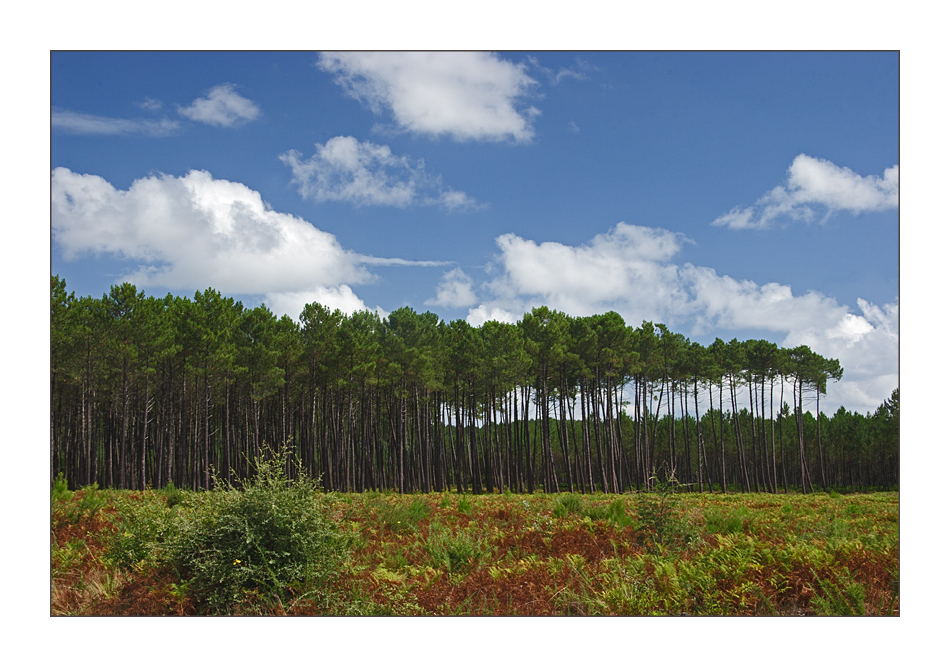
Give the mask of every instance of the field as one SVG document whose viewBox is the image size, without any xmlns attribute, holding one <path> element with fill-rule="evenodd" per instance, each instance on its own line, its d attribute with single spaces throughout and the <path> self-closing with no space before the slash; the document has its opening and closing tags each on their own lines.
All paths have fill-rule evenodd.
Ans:
<svg viewBox="0 0 950 667">
<path fill-rule="evenodd" d="M 54 490 L 51 514 L 51 615 L 300 615 L 571 616 L 616 615 L 728 616 L 899 615 L 898 493 L 839 495 L 694 494 L 663 491 L 619 496 L 558 494 L 326 494 L 304 489 L 292 497 L 276 485 L 252 498 L 249 492 L 192 493 L 171 488 L 155 491 Z M 280 537 L 282 507 L 293 535 Z M 223 530 L 236 510 L 238 533 Z M 181 555 L 189 547 L 202 556 L 191 560 Z M 210 529 L 210 543 L 194 536 Z M 258 512 L 268 513 L 262 523 L 254 524 Z M 306 567 L 291 559 L 302 552 Z"/>
</svg>

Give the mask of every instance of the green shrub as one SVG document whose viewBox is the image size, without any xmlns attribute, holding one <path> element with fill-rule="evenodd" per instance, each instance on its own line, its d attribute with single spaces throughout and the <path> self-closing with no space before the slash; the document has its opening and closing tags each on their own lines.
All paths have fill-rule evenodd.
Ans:
<svg viewBox="0 0 950 667">
<path fill-rule="evenodd" d="M 681 535 L 684 529 L 678 517 L 677 508 L 678 502 L 674 495 L 675 490 L 679 486 L 675 476 L 670 475 L 665 482 L 659 482 L 655 476 L 650 478 L 654 485 L 654 491 L 638 494 L 637 503 L 638 520 L 635 526 L 636 531 L 642 543 L 654 548 L 658 548 L 665 545 L 673 538 Z"/>
<path fill-rule="evenodd" d="M 427 517 L 433 509 L 422 499 L 415 498 L 407 505 L 398 502 L 394 503 L 381 503 L 378 508 L 378 520 L 382 526 L 396 532 L 402 532 L 415 530 L 421 520 Z"/>
<path fill-rule="evenodd" d="M 85 520 L 92 520 L 101 509 L 106 506 L 108 500 L 100 491 L 97 483 L 86 486 L 77 492 L 70 492 L 66 487 L 66 483 L 61 473 L 53 485 L 51 510 L 54 522 L 59 522 L 69 524 L 78 524 Z"/>
<path fill-rule="evenodd" d="M 212 614 L 263 612 L 279 607 L 291 607 L 300 602 L 326 596 L 325 587 L 337 574 L 347 555 L 347 541 L 331 522 L 317 498 L 317 481 L 301 473 L 291 482 L 284 473 L 286 453 L 270 451 L 269 457 L 258 459 L 256 476 L 240 490 L 227 487 L 216 479 L 217 490 L 191 496 L 182 504 L 187 506 L 176 514 L 176 528 L 168 543 L 169 559 L 189 582 L 189 591 Z"/>
<path fill-rule="evenodd" d="M 838 577 L 838 581 L 818 579 L 818 586 L 821 592 L 811 600 L 819 615 L 832 616 L 850 616 L 857 615 L 862 616 L 866 614 L 865 605 L 866 592 L 861 582 L 853 581 L 849 570 L 845 568 L 843 573 Z"/>
<path fill-rule="evenodd" d="M 145 495 L 139 501 L 121 499 L 116 503 L 120 518 L 115 532 L 110 539 L 106 551 L 106 558 L 114 564 L 129 569 L 141 569 L 147 566 L 154 566 L 165 560 L 164 543 L 175 528 L 172 512 L 162 498 L 154 495 Z"/>
<path fill-rule="evenodd" d="M 706 530 L 711 533 L 720 533 L 727 534 L 744 532 L 746 525 L 751 519 L 749 511 L 743 507 L 738 507 L 727 510 L 716 508 L 710 508 L 704 512 L 704 517 L 706 524 Z"/>
<path fill-rule="evenodd" d="M 557 518 L 563 518 L 570 515 L 581 515 L 584 511 L 584 501 L 582 497 L 576 494 L 566 494 L 558 497 L 551 515 Z"/>
<path fill-rule="evenodd" d="M 593 506 L 586 507 L 583 511 L 584 515 L 595 521 L 605 521 L 613 524 L 621 528 L 625 527 L 633 523 L 633 519 L 627 514 L 625 505 L 621 498 L 617 498 L 608 505 L 604 506 Z"/>
<path fill-rule="evenodd" d="M 163 488 L 161 492 L 168 507 L 172 508 L 181 503 L 184 498 L 185 494 L 183 490 L 176 488 L 173 482 L 169 481 L 167 485 Z"/>
<path fill-rule="evenodd" d="M 53 501 L 57 501 L 70 498 L 71 494 L 68 489 L 68 485 L 65 479 L 63 472 L 59 472 L 53 484 L 51 496 Z"/>
<path fill-rule="evenodd" d="M 465 531 L 455 534 L 438 524 L 430 527 L 425 547 L 432 566 L 438 568 L 445 567 L 448 572 L 459 572 L 467 570 L 479 561 L 490 556 L 492 552 L 491 548 L 484 540 L 474 536 Z"/>
</svg>

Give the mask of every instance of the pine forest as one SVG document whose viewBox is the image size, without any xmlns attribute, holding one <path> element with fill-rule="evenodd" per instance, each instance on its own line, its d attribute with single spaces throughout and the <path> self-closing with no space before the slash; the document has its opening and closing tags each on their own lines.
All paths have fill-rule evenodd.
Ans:
<svg viewBox="0 0 950 667">
<path fill-rule="evenodd" d="M 100 299 L 69 294 L 64 280 L 51 276 L 50 484 L 61 472 L 71 489 L 91 485 L 120 489 L 164 488 L 210 489 L 217 479 L 231 484 L 254 475 L 251 465 L 270 446 L 286 446 L 325 490 L 421 492 L 622 492 L 651 489 L 657 480 L 674 479 L 691 492 L 784 492 L 897 490 L 899 478 L 898 389 L 874 413 L 860 414 L 840 408 L 830 418 L 821 412 L 823 395 L 845 370 L 805 346 L 785 349 L 762 339 L 698 344 L 658 323 L 643 322 L 635 329 L 614 312 L 579 318 L 538 306 L 515 324 L 490 321 L 478 327 L 401 307 L 383 318 L 368 310 L 345 315 L 316 303 L 306 305 L 298 320 L 276 316 L 264 305 L 250 309 L 210 288 L 189 298 L 146 296 L 129 283 L 114 286 Z"/>
</svg>

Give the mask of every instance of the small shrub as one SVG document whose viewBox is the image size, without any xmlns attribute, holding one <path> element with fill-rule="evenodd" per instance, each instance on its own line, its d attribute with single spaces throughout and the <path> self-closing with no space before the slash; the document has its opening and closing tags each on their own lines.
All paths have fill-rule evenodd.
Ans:
<svg viewBox="0 0 950 667">
<path fill-rule="evenodd" d="M 750 518 L 748 510 L 743 507 L 737 507 L 737 508 L 726 510 L 715 508 L 708 509 L 704 514 L 704 518 L 706 523 L 706 530 L 711 533 L 720 533 L 727 534 L 744 532 L 746 525 Z"/>
<path fill-rule="evenodd" d="M 65 479 L 63 472 L 59 472 L 53 484 L 51 497 L 54 502 L 57 501 L 70 498 L 71 494 L 68 489 L 68 485 Z"/>
<path fill-rule="evenodd" d="M 623 528 L 634 523 L 634 520 L 627 514 L 623 499 L 617 498 L 604 508 L 600 508 L 595 512 L 594 508 L 588 509 L 585 514 L 595 520 L 604 520 L 620 528 Z"/>
<path fill-rule="evenodd" d="M 91 521 L 102 508 L 106 506 L 108 501 L 100 491 L 97 483 L 86 486 L 77 492 L 70 492 L 64 488 L 65 480 L 58 484 L 54 482 L 52 498 L 52 512 L 54 523 L 78 524 L 84 521 Z"/>
<path fill-rule="evenodd" d="M 833 616 L 862 616 L 866 614 L 865 605 L 866 591 L 861 583 L 852 580 L 850 571 L 846 568 L 837 581 L 819 579 L 818 583 L 821 593 L 812 599 L 812 603 L 820 615 Z"/>
<path fill-rule="evenodd" d="M 168 507 L 172 508 L 181 503 L 184 498 L 185 494 L 183 490 L 176 488 L 173 482 L 169 481 L 167 485 L 163 488 L 161 492 Z"/>
<path fill-rule="evenodd" d="M 218 490 L 194 495 L 194 505 L 177 514 L 178 527 L 169 542 L 169 559 L 189 581 L 189 591 L 213 614 L 264 612 L 275 607 L 287 609 L 305 600 L 311 601 L 325 594 L 325 587 L 337 574 L 347 554 L 347 544 L 316 499 L 317 481 L 300 472 L 291 482 L 285 474 L 286 451 L 271 451 L 269 457 L 258 459 L 256 476 L 239 491 L 216 480 Z"/>
<path fill-rule="evenodd" d="M 472 511 L 471 503 L 467 495 L 462 495 L 459 500 L 457 504 L 457 510 L 461 513 L 467 515 Z"/>
<path fill-rule="evenodd" d="M 174 529 L 172 512 L 162 498 L 150 495 L 146 495 L 139 501 L 120 500 L 117 505 L 120 517 L 116 531 L 109 540 L 106 550 L 106 558 L 112 563 L 123 568 L 140 570 L 144 567 L 158 565 L 164 558 L 164 544 L 168 536 Z"/>
<path fill-rule="evenodd" d="M 472 535 L 465 531 L 455 534 L 437 524 L 430 527 L 428 538 L 425 543 L 425 550 L 428 555 L 432 566 L 438 568 L 444 567 L 450 573 L 466 571 L 477 562 L 490 556 L 492 550 L 483 540 Z"/>
<path fill-rule="evenodd" d="M 658 548 L 665 545 L 673 537 L 682 532 L 682 527 L 677 517 L 677 501 L 674 495 L 675 489 L 679 486 L 675 476 L 671 474 L 665 482 L 657 481 L 656 476 L 650 477 L 654 484 L 654 491 L 638 494 L 637 505 L 638 520 L 635 527 L 641 541 L 651 547 Z"/>
<path fill-rule="evenodd" d="M 61 547 L 54 546 L 51 552 L 52 569 L 51 572 L 53 576 L 66 572 L 80 563 L 87 545 L 81 540 L 74 537 Z"/>
<path fill-rule="evenodd" d="M 415 498 L 407 505 L 397 502 L 393 504 L 383 503 L 378 508 L 378 518 L 382 526 L 395 532 L 404 532 L 416 529 L 420 521 L 427 517 L 432 511 L 430 506 L 420 498 Z"/>
<path fill-rule="evenodd" d="M 581 515 L 584 511 L 584 502 L 582 497 L 576 494 L 566 494 L 558 497 L 555 504 L 552 514 L 555 518 L 563 518 L 570 515 Z"/>
</svg>

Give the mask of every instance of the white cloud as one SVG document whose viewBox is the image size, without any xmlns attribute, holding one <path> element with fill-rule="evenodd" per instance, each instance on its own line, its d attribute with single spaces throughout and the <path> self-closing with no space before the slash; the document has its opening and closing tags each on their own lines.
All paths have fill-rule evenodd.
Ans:
<svg viewBox="0 0 950 667">
<path fill-rule="evenodd" d="M 539 71 L 554 85 L 558 85 L 563 81 L 568 79 L 585 80 L 589 78 L 586 72 L 597 69 L 585 61 L 579 59 L 575 59 L 575 68 L 561 67 L 555 72 L 553 69 L 542 66 L 539 60 L 533 56 L 529 56 L 528 61 L 532 67 Z"/>
<path fill-rule="evenodd" d="M 425 301 L 425 305 L 455 308 L 462 308 L 474 305 L 478 300 L 473 290 L 472 279 L 459 268 L 457 268 L 444 274 L 437 288 L 436 298 Z"/>
<path fill-rule="evenodd" d="M 682 236 L 666 230 L 642 227 L 620 223 L 606 234 L 599 235 L 586 245 L 575 247 L 553 242 L 536 243 L 511 234 L 502 235 L 496 241 L 501 251 L 500 261 L 505 272 L 489 286 L 501 298 L 531 298 L 550 307 L 577 315 L 589 315 L 629 303 L 635 296 L 637 319 L 653 319 L 686 298 L 676 280 L 676 267 L 669 264 L 669 260 L 678 252 L 684 240 Z"/>
<path fill-rule="evenodd" d="M 466 320 L 471 326 L 478 327 L 482 326 L 486 321 L 495 321 L 513 324 L 517 322 L 519 317 L 506 310 L 499 308 L 489 308 L 482 305 L 470 310 Z"/>
<path fill-rule="evenodd" d="M 290 302 L 302 293 L 320 294 L 341 308 L 361 305 L 347 285 L 367 282 L 374 277 L 363 267 L 362 257 L 341 247 L 336 238 L 299 218 L 272 210 L 255 191 L 242 184 L 216 179 L 205 171 L 192 171 L 183 176 L 154 175 L 134 181 L 128 190 L 118 190 L 99 176 L 78 174 L 62 167 L 51 172 L 51 224 L 53 237 L 67 260 L 89 253 L 106 253 L 141 263 L 137 271 L 121 278 L 142 287 L 162 287 L 176 290 L 212 287 L 228 294 L 266 294 L 273 303 Z"/>
<path fill-rule="evenodd" d="M 475 200 L 464 193 L 443 187 L 441 177 L 427 174 L 423 160 L 413 161 L 406 157 L 394 155 L 388 146 L 358 141 L 352 136 L 337 136 L 322 144 L 316 144 L 316 153 L 310 158 L 302 161 L 300 152 L 292 150 L 280 156 L 281 160 L 292 169 L 294 183 L 302 197 L 318 201 L 343 201 L 359 205 L 371 205 L 404 207 L 414 204 L 436 204 L 448 209 L 470 208 L 476 205 Z"/>
<path fill-rule="evenodd" d="M 801 154 L 796 157 L 788 170 L 786 183 L 776 187 L 750 207 L 737 207 L 713 221 L 713 225 L 739 229 L 769 227 L 774 220 L 785 217 L 800 220 L 813 220 L 816 206 L 826 209 L 825 219 L 834 213 L 843 210 L 856 215 L 863 213 L 889 210 L 897 207 L 899 202 L 899 166 L 895 165 L 885 170 L 882 176 L 861 176 L 846 167 L 840 167 L 826 160 Z"/>
<path fill-rule="evenodd" d="M 194 121 L 224 127 L 230 127 L 251 121 L 259 117 L 261 113 L 257 105 L 253 102 L 235 92 L 233 84 L 221 84 L 211 89 L 208 93 L 207 97 L 195 99 L 188 107 L 177 107 L 180 114 Z"/>
<path fill-rule="evenodd" d="M 525 67 L 483 52 L 415 53 L 404 52 L 384 53 L 322 53 L 316 65 L 332 74 L 348 95 L 362 102 L 376 114 L 391 113 L 396 125 L 409 132 L 438 137 L 446 135 L 456 140 L 529 141 L 533 136 L 532 120 L 540 113 L 535 107 L 526 107 L 523 101 L 537 83 L 525 73 Z"/>
<path fill-rule="evenodd" d="M 146 97 L 142 102 L 136 104 L 141 108 L 150 111 L 157 111 L 163 108 L 163 103 L 159 100 L 150 97 Z"/>
<path fill-rule="evenodd" d="M 333 286 L 321 287 L 311 290 L 296 292 L 268 293 L 265 297 L 265 302 L 270 310 L 279 316 L 286 314 L 294 319 L 298 318 L 305 305 L 316 302 L 325 306 L 332 311 L 338 309 L 345 314 L 350 315 L 355 312 L 368 309 L 365 304 L 352 290 L 347 284 Z"/>
<path fill-rule="evenodd" d="M 114 118 L 85 114 L 64 110 L 52 110 L 51 115 L 51 129 L 77 134 L 94 135 L 124 135 L 139 134 L 156 137 L 167 136 L 176 132 L 180 126 L 178 122 L 165 119 L 161 120 L 128 119 Z"/>
<path fill-rule="evenodd" d="M 838 403 L 863 412 L 875 409 L 897 385 L 898 343 L 898 302 L 880 306 L 858 299 L 859 313 L 818 292 L 794 295 L 790 286 L 771 283 L 763 285 L 718 275 L 714 269 L 673 262 L 686 239 L 668 230 L 621 224 L 578 247 L 552 242 L 538 243 L 510 234 L 497 238 L 499 275 L 486 286 L 492 297 L 469 310 L 468 322 L 476 326 L 487 320 L 515 321 L 533 307 L 543 304 L 578 317 L 615 310 L 633 327 L 645 320 L 663 323 L 689 336 L 719 336 L 727 340 L 741 331 L 755 330 L 772 333 L 773 341 L 790 348 L 805 343 L 822 356 L 839 359 L 846 372 L 841 382 L 831 384 L 822 407 Z"/>
</svg>

